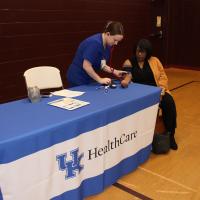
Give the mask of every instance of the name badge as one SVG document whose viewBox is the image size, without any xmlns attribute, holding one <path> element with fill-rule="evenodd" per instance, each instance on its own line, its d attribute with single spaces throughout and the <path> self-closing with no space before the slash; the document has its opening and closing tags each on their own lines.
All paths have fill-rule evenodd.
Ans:
<svg viewBox="0 0 200 200">
<path fill-rule="evenodd" d="M 106 65 L 106 61 L 107 60 L 103 59 L 101 61 L 101 69 L 103 69 Z"/>
</svg>

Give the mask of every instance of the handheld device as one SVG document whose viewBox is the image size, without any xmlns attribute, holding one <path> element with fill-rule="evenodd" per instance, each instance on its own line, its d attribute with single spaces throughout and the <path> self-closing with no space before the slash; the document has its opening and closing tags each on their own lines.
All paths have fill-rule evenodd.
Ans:
<svg viewBox="0 0 200 200">
<path fill-rule="evenodd" d="M 115 89 L 117 86 L 112 80 L 109 86 L 110 88 Z"/>
<path fill-rule="evenodd" d="M 114 89 L 115 87 L 116 89 L 117 85 L 113 83 L 114 84 L 110 84 L 110 88 Z"/>
</svg>

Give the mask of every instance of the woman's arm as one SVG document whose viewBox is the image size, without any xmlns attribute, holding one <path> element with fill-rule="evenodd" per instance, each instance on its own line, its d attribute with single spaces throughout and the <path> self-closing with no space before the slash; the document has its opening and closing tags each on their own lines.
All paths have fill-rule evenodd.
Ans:
<svg viewBox="0 0 200 200">
<path fill-rule="evenodd" d="M 109 66 L 105 64 L 102 68 L 102 70 L 106 72 L 111 73 L 117 77 L 120 78 L 124 76 L 124 75 L 128 73 L 125 71 L 114 69 L 114 68 Z"/>
<path fill-rule="evenodd" d="M 124 78 L 121 82 L 121 86 L 125 88 L 128 87 L 128 86 L 132 79 L 132 74 L 130 73 L 126 73 L 128 74 L 125 74 Z M 126 59 L 128 60 L 124 60 L 126 61 L 124 62 L 122 67 L 125 69 L 126 67 L 126 71 L 128 67 L 129 68 L 131 69 L 132 67 L 131 63 L 129 59 Z"/>
<path fill-rule="evenodd" d="M 159 70 L 159 77 L 157 81 L 158 86 L 162 88 L 162 93 L 164 96 L 165 91 L 169 91 L 168 82 L 168 78 L 166 74 L 163 66 L 159 59 L 157 57 L 156 61 L 158 70 Z"/>
<path fill-rule="evenodd" d="M 92 66 L 92 65 L 88 60 L 84 59 L 83 64 L 83 68 L 91 78 L 98 82 L 98 83 L 103 84 L 109 85 L 111 83 L 111 79 L 109 78 L 101 78 L 95 71 Z"/>
</svg>

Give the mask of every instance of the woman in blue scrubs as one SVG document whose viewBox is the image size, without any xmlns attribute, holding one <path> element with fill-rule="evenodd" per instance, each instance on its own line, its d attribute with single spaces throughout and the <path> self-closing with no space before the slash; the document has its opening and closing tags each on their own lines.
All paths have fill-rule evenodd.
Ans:
<svg viewBox="0 0 200 200">
<path fill-rule="evenodd" d="M 82 41 L 79 46 L 77 50 L 74 58 L 71 64 L 68 69 L 67 74 L 67 81 L 70 87 L 78 86 L 79 85 L 88 84 L 95 81 L 101 84 L 105 84 L 107 85 L 111 84 L 111 79 L 106 77 L 104 78 L 100 77 L 97 72 L 101 70 L 106 72 L 111 73 L 117 77 L 121 77 L 123 75 L 124 71 L 114 69 L 106 64 L 109 60 L 112 46 L 116 45 L 123 39 L 124 31 L 121 22 L 111 21 L 107 23 L 107 24 L 103 33 L 99 33 L 91 36 Z"/>
</svg>

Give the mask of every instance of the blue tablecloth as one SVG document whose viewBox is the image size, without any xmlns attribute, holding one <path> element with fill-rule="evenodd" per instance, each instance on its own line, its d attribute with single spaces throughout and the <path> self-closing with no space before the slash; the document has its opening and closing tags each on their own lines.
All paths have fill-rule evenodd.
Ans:
<svg viewBox="0 0 200 200">
<path fill-rule="evenodd" d="M 94 85 L 75 87 L 73 90 L 86 92 L 84 94 L 76 98 L 77 99 L 90 102 L 90 104 L 75 110 L 71 111 L 48 105 L 47 103 L 62 97 L 54 96 L 50 98 L 43 98 L 41 102 L 37 103 L 31 104 L 28 99 L 24 99 L 0 105 L 0 165 L 5 170 L 4 166 L 10 166 L 15 163 L 22 162 L 30 156 L 46 151 L 66 141 L 70 141 L 94 130 L 98 130 L 147 108 L 159 104 L 160 88 L 138 84 L 130 84 L 129 88 L 125 89 L 118 86 L 116 89 L 110 89 L 106 93 L 104 89 L 97 89 L 98 85 Z M 136 152 L 142 155 L 141 160 L 135 164 L 130 164 L 139 158 L 130 156 L 121 160 L 118 164 L 111 167 L 93 178 L 81 179 L 79 187 L 73 189 L 54 196 L 51 194 L 49 198 L 56 199 L 61 199 L 64 197 L 67 199 L 81 199 L 85 196 L 102 191 L 104 187 L 111 184 L 121 176 L 131 171 L 148 158 L 151 148 L 150 144 Z M 10 198 L 6 196 L 8 186 L 6 180 L 6 174 L 0 173 L 0 183 L 3 199 L 5 193 L 5 200 Z M 71 157 L 78 156 L 78 151 L 74 155 L 72 149 L 65 148 L 71 153 Z M 64 162 L 63 158 L 57 156 L 57 162 Z M 119 169 L 123 164 L 127 167 L 119 173 Z M 97 183 L 104 181 L 103 186 Z M 60 171 L 64 170 L 60 163 Z M 18 197 L 22 199 L 27 195 Z M 76 169 L 81 174 L 81 169 Z M 52 159 L 56 160 L 54 156 Z M 110 177 L 112 171 L 112 178 Z M 23 173 L 23 171 L 18 173 Z"/>
</svg>

